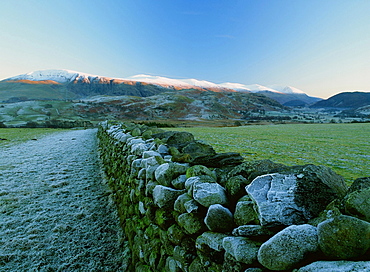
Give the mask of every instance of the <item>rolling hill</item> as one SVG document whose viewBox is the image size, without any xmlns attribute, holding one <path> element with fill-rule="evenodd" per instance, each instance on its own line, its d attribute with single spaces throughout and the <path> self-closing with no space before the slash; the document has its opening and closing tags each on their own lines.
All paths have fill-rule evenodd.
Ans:
<svg viewBox="0 0 370 272">
<path fill-rule="evenodd" d="M 335 95 L 325 100 L 324 100 L 317 102 L 310 107 L 312 108 L 327 108 L 350 109 L 354 109 L 370 105 L 370 93 L 366 92 L 361 92 L 355 91 L 357 92 L 343 92 Z"/>
</svg>

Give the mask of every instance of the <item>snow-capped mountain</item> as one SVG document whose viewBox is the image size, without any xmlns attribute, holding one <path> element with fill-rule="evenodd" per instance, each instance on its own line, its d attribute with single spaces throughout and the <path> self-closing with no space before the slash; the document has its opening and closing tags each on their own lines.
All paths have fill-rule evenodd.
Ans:
<svg viewBox="0 0 370 272">
<path fill-rule="evenodd" d="M 7 80 L 24 80 L 37 81 L 50 80 L 55 81 L 59 83 L 63 83 L 72 82 L 77 79 L 84 78 L 94 77 L 98 77 L 99 76 L 82 73 L 75 71 L 62 69 L 60 70 L 54 70 L 50 69 L 52 70 L 41 70 L 23 74 L 6 79 Z"/>
<path fill-rule="evenodd" d="M 191 79 L 175 79 L 164 77 L 141 74 L 125 78 L 112 78 L 95 75 L 69 70 L 54 70 L 42 70 L 16 76 L 4 80 L 1 82 L 17 82 L 37 84 L 37 82 L 42 83 L 50 83 L 69 84 L 68 90 L 80 95 L 89 96 L 98 94 L 115 95 L 123 95 L 121 94 L 140 96 L 147 96 L 159 93 L 168 90 L 198 89 L 198 90 L 219 92 L 223 91 L 232 92 L 246 92 L 261 93 L 283 104 L 289 103 L 290 101 L 294 101 L 293 105 L 300 104 L 310 104 L 317 101 L 317 97 L 311 102 L 311 97 L 307 96 L 304 92 L 294 87 L 289 86 L 273 85 L 266 86 L 258 84 L 252 84 L 248 85 L 239 83 L 232 83 L 228 82 L 219 84 L 203 80 Z"/>
</svg>

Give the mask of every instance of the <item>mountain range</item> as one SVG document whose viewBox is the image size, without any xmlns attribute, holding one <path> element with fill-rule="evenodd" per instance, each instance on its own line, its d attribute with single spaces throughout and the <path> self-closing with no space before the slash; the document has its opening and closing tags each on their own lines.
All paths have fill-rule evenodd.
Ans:
<svg viewBox="0 0 370 272">
<path fill-rule="evenodd" d="M 262 93 L 266 96 L 271 98 L 286 106 L 303 106 L 310 105 L 322 99 L 314 97 L 309 96 L 302 91 L 294 87 L 277 85 L 265 86 L 257 84 L 248 85 L 237 83 L 224 83 L 218 84 L 203 80 L 189 79 L 174 79 L 158 76 L 142 75 L 138 75 L 127 78 L 113 78 L 89 74 L 68 70 L 42 70 L 16 76 L 5 79 L 0 82 L 0 101 L 8 101 L 6 102 L 40 99 L 80 99 L 100 95 L 116 96 L 125 95 L 144 97 L 152 96 L 164 92 L 194 89 L 203 91 L 226 92 Z"/>
</svg>

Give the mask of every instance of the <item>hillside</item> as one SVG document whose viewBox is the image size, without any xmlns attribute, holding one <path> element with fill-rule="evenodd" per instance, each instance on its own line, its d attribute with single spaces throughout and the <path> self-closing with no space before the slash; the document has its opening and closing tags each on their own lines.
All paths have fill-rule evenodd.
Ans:
<svg viewBox="0 0 370 272">
<path fill-rule="evenodd" d="M 365 106 L 370 105 L 370 93 L 364 92 L 344 92 L 335 95 L 325 100 L 320 101 L 312 105 L 311 108 L 337 108 L 350 109 L 354 109 Z"/>
</svg>

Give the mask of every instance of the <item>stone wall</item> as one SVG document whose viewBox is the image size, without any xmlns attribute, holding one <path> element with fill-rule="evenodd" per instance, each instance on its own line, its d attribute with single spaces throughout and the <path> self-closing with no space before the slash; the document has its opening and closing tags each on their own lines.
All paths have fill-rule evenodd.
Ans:
<svg viewBox="0 0 370 272">
<path fill-rule="evenodd" d="M 370 178 L 357 179 L 349 189 L 342 178 L 327 167 L 312 165 L 296 166 L 291 167 L 265 160 L 259 161 L 245 161 L 236 153 L 216 153 L 211 145 L 195 140 L 192 134 L 185 132 L 166 132 L 159 129 L 127 123 L 112 125 L 106 122 L 101 124 L 98 134 L 100 141 L 100 152 L 105 171 L 114 194 L 122 226 L 126 234 L 131 252 L 131 261 L 129 271 L 316 271 L 370 271 Z"/>
</svg>

